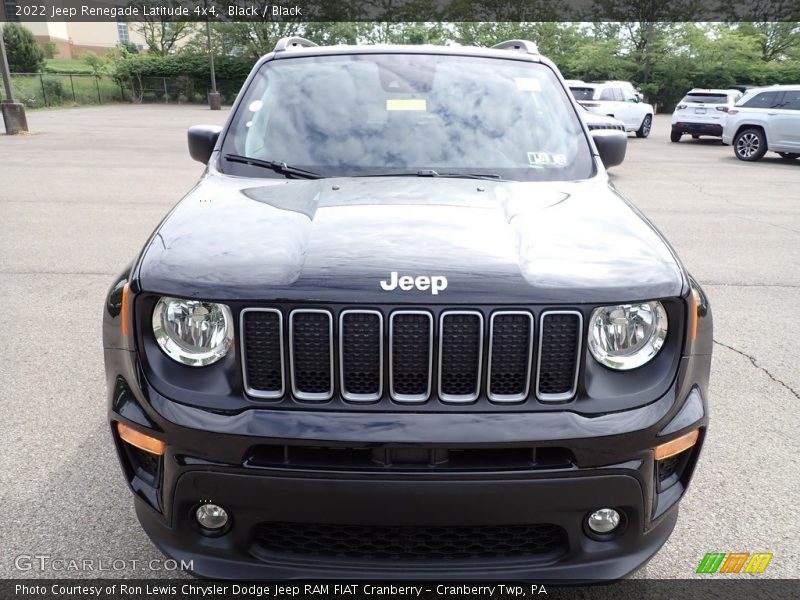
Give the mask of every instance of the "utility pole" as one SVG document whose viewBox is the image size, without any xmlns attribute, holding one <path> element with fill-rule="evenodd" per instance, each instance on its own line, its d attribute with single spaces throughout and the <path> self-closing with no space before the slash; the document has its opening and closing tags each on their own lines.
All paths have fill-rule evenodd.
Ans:
<svg viewBox="0 0 800 600">
<path fill-rule="evenodd" d="M 11 83 L 10 72 L 5 49 L 5 43 L 2 23 L 5 18 L 5 7 L 0 3 L 0 11 L 2 11 L 0 22 L 0 69 L 4 83 L 6 99 L 0 105 L 5 125 L 5 130 L 8 135 L 13 135 L 23 132 L 27 132 L 28 128 L 24 105 L 14 102 L 13 93 Z"/>
<path fill-rule="evenodd" d="M 221 110 L 221 98 L 216 86 L 216 81 L 214 60 L 212 42 L 210 23 L 210 18 L 206 16 L 207 47 L 209 56 L 211 82 L 212 86 L 212 90 L 209 94 L 209 105 L 211 110 Z M 205 2 L 206 9 L 209 6 L 207 0 Z"/>
</svg>

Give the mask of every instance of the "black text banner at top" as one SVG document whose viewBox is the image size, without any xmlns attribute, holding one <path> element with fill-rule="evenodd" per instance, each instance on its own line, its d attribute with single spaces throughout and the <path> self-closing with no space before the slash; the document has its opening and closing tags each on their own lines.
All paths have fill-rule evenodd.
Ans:
<svg viewBox="0 0 800 600">
<path fill-rule="evenodd" d="M 34 22 L 39 21 L 196 21 L 229 22 L 253 21 L 346 22 L 352 21 L 413 22 L 702 22 L 707 21 L 800 22 L 800 0 L 635 0 L 310 0 L 284 1 L 250 0 L 4 0 L 0 5 L 0 21 Z"/>
</svg>

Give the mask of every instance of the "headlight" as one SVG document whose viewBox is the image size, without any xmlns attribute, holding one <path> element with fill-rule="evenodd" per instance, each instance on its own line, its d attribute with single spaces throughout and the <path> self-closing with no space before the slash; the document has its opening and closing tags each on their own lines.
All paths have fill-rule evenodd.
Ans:
<svg viewBox="0 0 800 600">
<path fill-rule="evenodd" d="M 167 355 L 175 361 L 192 366 L 205 366 L 220 360 L 229 351 L 233 338 L 232 314 L 228 305 L 192 300 L 188 300 L 170 297 L 162 297 L 156 304 L 152 319 L 153 332 L 158 343 Z"/>
<path fill-rule="evenodd" d="M 668 324 L 666 311 L 659 301 L 601 307 L 594 310 L 591 315 L 589 331 L 589 348 L 592 355 L 602 365 L 617 370 L 628 370 L 637 368 L 649 362 L 660 350 L 666 337 Z"/>
</svg>

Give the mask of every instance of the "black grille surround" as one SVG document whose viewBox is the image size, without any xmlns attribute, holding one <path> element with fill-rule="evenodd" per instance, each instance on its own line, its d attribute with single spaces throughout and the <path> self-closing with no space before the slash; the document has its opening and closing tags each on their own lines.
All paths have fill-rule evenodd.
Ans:
<svg viewBox="0 0 800 600">
<path fill-rule="evenodd" d="M 472 526 L 399 526 L 265 522 L 255 526 L 253 533 L 253 553 L 257 558 L 262 552 L 298 556 L 323 557 L 333 559 L 356 559 L 378 561 L 396 561 L 467 560 L 501 558 L 550 557 L 554 558 L 566 552 L 568 542 L 566 532 L 560 526 L 547 524 Z"/>
<path fill-rule="evenodd" d="M 576 398 L 584 345 L 584 313 L 578 308 L 544 307 L 510 307 L 367 305 L 296 305 L 240 308 L 238 345 L 244 393 L 258 403 L 281 408 L 311 407 L 346 410 L 382 410 L 407 409 L 457 411 L 468 406 L 470 411 L 525 410 L 562 404 Z"/>
</svg>

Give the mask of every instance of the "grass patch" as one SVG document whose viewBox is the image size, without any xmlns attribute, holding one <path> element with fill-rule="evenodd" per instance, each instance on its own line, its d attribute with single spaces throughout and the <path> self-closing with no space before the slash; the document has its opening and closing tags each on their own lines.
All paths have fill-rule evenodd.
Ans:
<svg viewBox="0 0 800 600">
<path fill-rule="evenodd" d="M 50 73 L 74 73 L 78 74 L 83 73 L 91 73 L 92 69 L 90 66 L 81 60 L 73 59 L 47 59 L 44 71 Z"/>
</svg>

